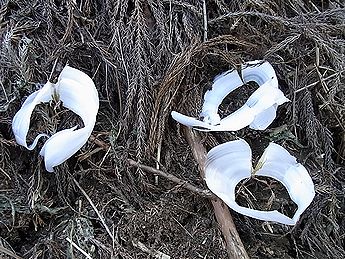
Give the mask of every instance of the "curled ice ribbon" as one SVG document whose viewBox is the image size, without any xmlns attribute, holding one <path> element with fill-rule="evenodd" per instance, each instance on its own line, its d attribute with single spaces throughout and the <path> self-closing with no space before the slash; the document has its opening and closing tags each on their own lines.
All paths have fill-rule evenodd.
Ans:
<svg viewBox="0 0 345 259">
<path fill-rule="evenodd" d="M 213 82 L 212 89 L 207 91 L 204 96 L 204 102 L 200 116 L 204 120 L 199 120 L 195 118 L 184 115 L 175 111 L 171 113 L 172 117 L 177 121 L 187 126 L 202 131 L 235 131 L 248 126 L 253 129 L 263 130 L 267 128 L 276 117 L 277 106 L 289 101 L 278 87 L 278 81 L 273 67 L 267 62 L 257 60 L 245 63 L 241 69 L 241 75 L 235 70 L 231 70 L 217 76 Z M 221 119 L 218 113 L 218 108 L 225 97 L 231 92 L 243 85 L 252 81 L 256 82 L 260 86 L 249 98 L 243 106 L 225 118 Z"/>
<path fill-rule="evenodd" d="M 67 66 L 61 72 L 56 84 L 48 82 L 39 90 L 33 93 L 28 97 L 14 117 L 12 123 L 12 129 L 18 144 L 30 150 L 34 149 L 39 139 L 44 136 L 48 138 L 39 154 L 44 157 L 46 170 L 52 173 L 54 167 L 64 162 L 79 150 L 87 141 L 90 136 L 95 124 L 99 106 L 99 102 L 98 93 L 91 78 L 80 70 Z M 27 145 L 26 139 L 30 124 L 31 115 L 36 105 L 48 102 L 52 100 L 55 93 L 62 102 L 63 106 L 80 116 L 84 123 L 84 127 L 79 129 L 75 126 L 58 132 L 49 138 L 48 134 L 39 134 L 30 146 Z"/>
<path fill-rule="evenodd" d="M 241 206 L 235 202 L 235 186 L 243 180 L 251 177 L 253 171 L 252 166 L 252 157 L 250 147 L 246 141 L 241 139 L 222 144 L 215 147 L 208 152 L 205 167 L 205 181 L 210 190 L 220 198 L 231 208 L 237 212 L 247 216 L 266 221 L 271 221 L 289 225 L 295 225 L 299 219 L 301 215 L 310 204 L 315 196 L 314 185 L 305 167 L 297 162 L 295 158 L 286 150 L 281 146 L 274 143 L 270 143 L 259 160 L 257 168 L 254 171 L 256 176 L 261 176 L 270 177 L 282 183 L 287 190 L 292 200 L 297 204 L 298 208 L 293 217 L 291 218 L 277 211 L 261 211 Z"/>
</svg>

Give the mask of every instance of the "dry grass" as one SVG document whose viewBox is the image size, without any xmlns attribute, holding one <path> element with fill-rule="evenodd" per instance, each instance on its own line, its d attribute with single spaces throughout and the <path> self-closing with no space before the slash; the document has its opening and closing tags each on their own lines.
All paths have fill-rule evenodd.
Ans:
<svg viewBox="0 0 345 259">
<path fill-rule="evenodd" d="M 172 110 L 197 115 L 203 94 L 211 84 L 212 78 L 223 70 L 236 67 L 243 61 L 255 59 L 267 59 L 276 69 L 281 89 L 291 101 L 279 109 L 278 118 L 267 131 L 255 132 L 245 129 L 234 133 L 202 135 L 207 147 L 211 147 L 237 136 L 243 137 L 257 147 L 253 155 L 260 154 L 270 138 L 288 148 L 308 169 L 316 186 L 316 198 L 295 228 L 277 225 L 270 225 L 235 214 L 235 223 L 251 258 L 344 258 L 344 224 L 345 92 L 344 81 L 345 57 L 345 7 L 342 1 L 273 0 L 243 1 L 209 0 L 203 8 L 203 1 L 192 0 L 174 1 L 133 0 L 111 1 L 107 0 L 55 1 L 0 0 L 0 216 L 0 254 L 4 258 L 3 250 L 25 258 L 85 258 L 85 254 L 95 258 L 148 258 L 148 253 L 132 245 L 138 241 L 149 248 L 177 258 L 225 258 L 226 254 L 220 232 L 213 217 L 211 207 L 205 200 L 163 179 L 154 177 L 128 167 L 127 157 L 155 167 L 155 157 L 160 149 L 160 167 L 176 176 L 197 186 L 203 185 L 189 149 L 179 127 L 169 116 Z M 90 140 L 75 157 L 62 165 L 52 175 L 44 171 L 38 149 L 30 153 L 16 145 L 11 130 L 11 120 L 26 97 L 49 79 L 54 81 L 66 62 L 92 76 L 98 89 L 101 101 L 97 124 Z M 49 132 L 72 126 L 78 120 L 67 113 L 52 121 L 52 109 L 46 105 L 37 110 L 32 127 L 33 131 L 50 121 Z M 236 106 L 236 95 L 230 105 Z M 205 10 L 208 22 L 205 28 Z"/>
</svg>

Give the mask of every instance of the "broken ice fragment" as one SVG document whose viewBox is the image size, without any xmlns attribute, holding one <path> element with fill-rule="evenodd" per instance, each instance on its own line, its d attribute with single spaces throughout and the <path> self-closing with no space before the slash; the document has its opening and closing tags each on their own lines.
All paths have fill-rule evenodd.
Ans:
<svg viewBox="0 0 345 259">
<path fill-rule="evenodd" d="M 41 89 L 35 92 L 28 96 L 28 97 L 22 105 L 21 109 L 16 113 L 12 121 L 12 129 L 15 136 L 16 141 L 18 144 L 23 146 L 30 150 L 34 149 L 40 137 L 44 136 L 48 137 L 48 135 L 43 133 L 38 135 L 35 139 L 31 146 L 27 146 L 26 139 L 30 124 L 30 118 L 35 106 L 42 102 L 49 102 L 52 98 L 54 90 L 54 85 L 48 81 Z"/>
<path fill-rule="evenodd" d="M 23 104 L 21 108 L 14 117 L 12 123 L 12 129 L 16 139 L 17 143 L 31 150 L 36 146 L 39 139 L 41 136 L 50 137 L 46 134 L 39 134 L 30 146 L 27 145 L 26 139 L 29 128 L 31 115 L 36 105 L 48 102 L 53 99 L 53 94 L 57 94 L 64 106 L 80 116 L 84 124 L 83 128 L 77 130 L 77 126 L 57 132 L 46 141 L 40 153 L 45 159 L 45 166 L 47 171 L 52 172 L 54 167 L 64 162 L 80 149 L 87 141 L 94 127 L 99 106 L 99 102 L 98 93 L 91 78 L 80 70 L 66 66 L 61 73 L 56 84 L 48 82 L 39 90 L 31 94 Z"/>
<path fill-rule="evenodd" d="M 295 225 L 304 211 L 310 204 L 315 196 L 314 185 L 311 178 L 304 166 L 296 162 L 295 158 L 289 154 L 289 152 L 282 147 L 274 143 L 270 143 L 264 152 L 258 163 L 258 168 L 254 171 L 256 176 L 261 176 L 270 177 L 282 183 L 287 190 L 292 200 L 297 204 L 298 208 L 293 217 L 291 218 L 277 211 L 261 211 L 243 207 L 237 204 L 235 200 L 235 191 L 236 185 L 244 179 L 250 178 L 253 172 L 252 165 L 252 157 L 250 147 L 245 140 L 241 140 L 232 141 L 219 145 L 209 151 L 207 155 L 207 160 L 205 166 L 205 178 L 208 188 L 219 197 L 231 208 L 237 212 L 257 219 L 276 222 L 289 225 Z"/>
<path fill-rule="evenodd" d="M 216 77 L 211 89 L 205 93 L 203 106 L 200 115 L 203 119 L 202 121 L 195 118 L 184 115 L 174 111 L 171 114 L 175 120 L 187 126 L 204 131 L 235 131 L 248 126 L 253 129 L 257 129 L 262 130 L 267 128 L 275 118 L 277 106 L 289 101 L 278 87 L 278 81 L 274 69 L 268 62 L 260 61 L 252 61 L 244 64 L 241 71 L 242 76 L 235 70 L 228 71 Z M 244 105 L 236 111 L 225 118 L 221 119 L 218 113 L 218 109 L 223 100 L 230 92 L 251 81 L 256 82 L 260 87 L 252 94 Z"/>
</svg>

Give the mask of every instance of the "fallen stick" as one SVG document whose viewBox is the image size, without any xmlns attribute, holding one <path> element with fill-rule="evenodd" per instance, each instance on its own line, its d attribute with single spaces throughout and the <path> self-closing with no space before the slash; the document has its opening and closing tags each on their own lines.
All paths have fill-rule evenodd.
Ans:
<svg viewBox="0 0 345 259">
<path fill-rule="evenodd" d="M 211 191 L 199 188 L 173 175 L 158 169 L 148 166 L 142 164 L 130 159 L 127 160 L 129 164 L 130 165 L 134 167 L 140 168 L 145 171 L 148 172 L 152 173 L 156 175 L 159 175 L 177 184 L 186 189 L 196 193 L 201 196 L 207 198 L 215 199 L 217 198 Z M 108 144 L 96 139 L 95 137 L 91 136 L 90 139 L 97 145 L 104 150 L 107 151 L 109 150 L 109 146 Z"/>
<path fill-rule="evenodd" d="M 230 259 L 250 259 L 245 249 L 237 231 L 228 207 L 225 203 L 218 198 L 216 199 L 210 199 L 213 206 L 215 215 L 226 243 L 226 248 Z M 184 132 L 195 159 L 198 164 L 200 173 L 202 178 L 205 179 L 205 172 L 204 170 L 207 153 L 205 147 L 201 143 L 200 137 L 193 130 L 189 128 L 185 127 Z"/>
<path fill-rule="evenodd" d="M 132 166 L 139 167 L 144 170 L 148 172 L 154 173 L 162 176 L 180 185 L 189 190 L 197 193 L 205 197 L 211 198 L 211 201 L 214 208 L 214 211 L 217 221 L 219 224 L 226 243 L 226 248 L 230 259 L 250 259 L 239 236 L 233 221 L 232 217 L 228 208 L 221 200 L 211 193 L 198 188 L 172 175 L 157 169 L 137 163 L 137 162 L 128 158 L 128 163 Z M 194 132 L 190 129 L 186 127 L 185 132 L 186 138 L 192 150 L 193 155 L 199 166 L 200 174 L 203 179 L 205 175 L 204 170 L 204 166 L 206 159 L 207 154 L 206 150 L 201 143 L 199 136 Z M 108 146 L 108 144 L 101 146 Z M 108 148 L 104 148 L 105 150 Z"/>
<path fill-rule="evenodd" d="M 132 243 L 134 247 L 138 248 L 144 252 L 150 255 L 155 258 L 160 259 L 168 259 L 172 258 L 170 256 L 165 254 L 161 252 L 156 250 L 150 249 L 144 245 L 144 244 L 137 240 L 133 240 Z"/>
<path fill-rule="evenodd" d="M 202 189 L 195 186 L 173 175 L 168 173 L 161 170 L 156 169 L 152 167 L 141 164 L 131 159 L 128 159 L 128 163 L 132 166 L 139 168 L 147 172 L 153 173 L 153 174 L 162 176 L 163 177 L 177 184 L 186 189 L 196 193 L 203 197 L 216 199 L 217 198 L 211 191 Z"/>
<path fill-rule="evenodd" d="M 23 258 L 17 255 L 10 250 L 2 246 L 0 246 L 0 253 L 6 254 L 7 255 L 16 259 L 23 259 Z"/>
<path fill-rule="evenodd" d="M 92 257 L 85 251 L 74 242 L 69 238 L 67 236 L 66 239 L 71 245 L 73 247 L 83 254 L 87 259 L 92 259 Z"/>
</svg>

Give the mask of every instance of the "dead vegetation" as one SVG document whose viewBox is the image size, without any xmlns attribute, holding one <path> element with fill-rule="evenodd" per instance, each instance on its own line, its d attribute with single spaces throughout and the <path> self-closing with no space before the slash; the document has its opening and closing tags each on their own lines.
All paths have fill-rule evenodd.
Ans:
<svg viewBox="0 0 345 259">
<path fill-rule="evenodd" d="M 264 132 L 256 132 L 246 129 L 233 133 L 202 134 L 203 143 L 209 148 L 238 136 L 244 138 L 255 147 L 254 155 L 258 156 L 271 140 L 286 147 L 308 168 L 316 187 L 317 194 L 314 201 L 295 228 L 262 222 L 233 213 L 235 224 L 250 258 L 343 258 L 345 254 L 344 190 L 345 126 L 344 81 L 345 57 L 345 5 L 341 0 L 306 0 L 242 1 L 212 0 L 203 1 L 191 0 L 125 0 L 119 1 L 91 0 L 0 0 L 0 253 L 2 258 L 147 258 L 168 255 L 172 258 L 226 258 L 227 254 L 221 233 L 208 200 L 172 182 L 129 166 L 126 159 L 131 158 L 146 165 L 159 168 L 196 187 L 204 189 L 204 184 L 180 126 L 168 116 L 173 109 L 188 114 L 197 115 L 203 94 L 211 84 L 213 77 L 224 70 L 237 67 L 244 60 L 267 59 L 276 69 L 281 89 L 291 101 L 279 108 L 278 119 Z M 59 167 L 53 175 L 45 172 L 38 148 L 30 152 L 17 145 L 11 131 L 11 120 L 25 98 L 49 79 L 54 81 L 66 63 L 89 74 L 95 81 L 101 100 L 97 123 L 91 139 L 78 154 Z M 31 129 L 39 129 L 50 122 L 49 132 L 74 125 L 76 118 L 69 119 L 68 112 L 51 122 L 51 106 L 39 108 Z M 238 104 L 234 95 L 232 101 L 222 106 L 223 112 Z M 244 192 L 241 199 L 249 199 Z"/>
</svg>

